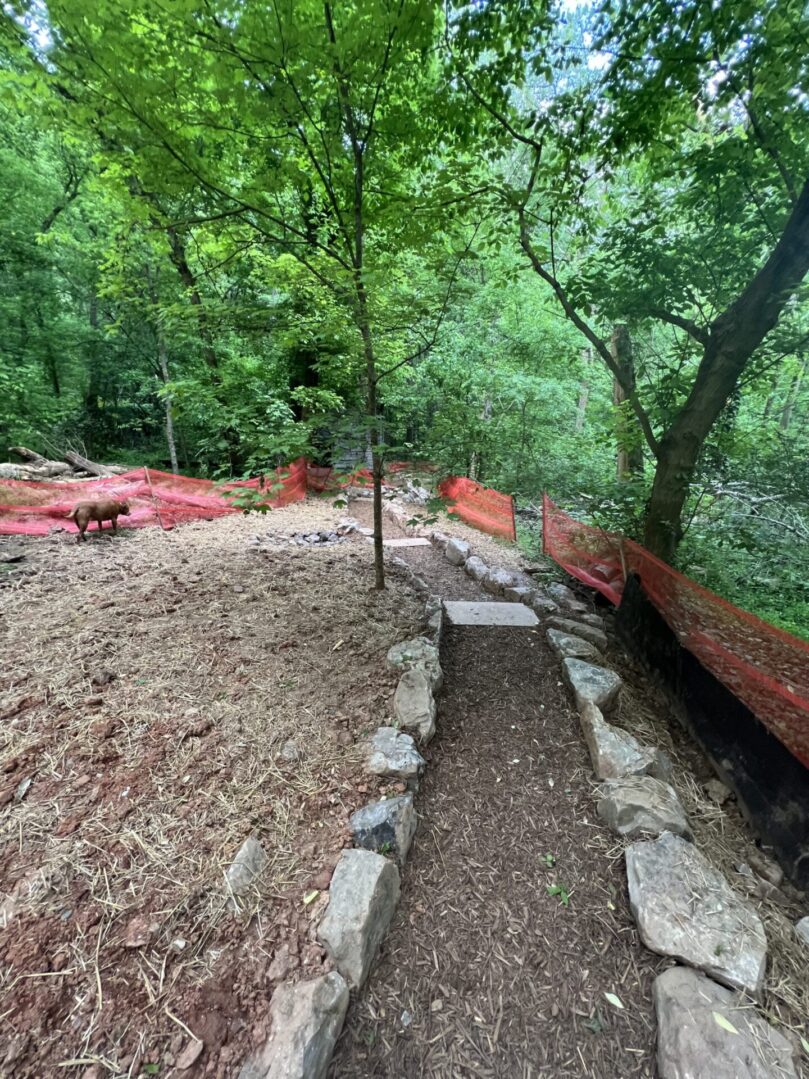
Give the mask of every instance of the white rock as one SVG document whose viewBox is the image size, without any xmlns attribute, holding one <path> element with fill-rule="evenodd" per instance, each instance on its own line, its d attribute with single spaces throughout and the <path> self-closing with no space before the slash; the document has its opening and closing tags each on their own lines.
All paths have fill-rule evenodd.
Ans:
<svg viewBox="0 0 809 1079">
<path fill-rule="evenodd" d="M 762 924 L 753 907 L 734 892 L 724 878 L 690 842 L 669 832 L 656 839 L 634 843 L 625 852 L 630 904 L 643 942 L 651 950 L 699 968 L 729 987 L 743 989 L 755 996 L 760 990 L 766 964 L 767 942 Z"/>
<path fill-rule="evenodd" d="M 644 834 L 656 836 L 667 830 L 690 839 L 691 834 L 687 818 L 674 788 L 669 784 L 647 775 L 606 781 L 599 789 L 597 810 L 600 817 L 620 835 L 632 839 Z"/>
<path fill-rule="evenodd" d="M 622 685 L 622 680 L 618 674 L 608 669 L 590 664 L 578 659 L 569 658 L 563 660 L 563 673 L 566 681 L 573 691 L 578 709 L 582 708 L 586 702 L 590 702 L 600 709 L 609 708 L 614 702 Z"/>
<path fill-rule="evenodd" d="M 477 581 L 481 581 L 489 571 L 488 565 L 481 559 L 478 556 L 472 555 L 466 561 L 464 565 L 464 572 L 468 574 L 471 578 Z"/>
<path fill-rule="evenodd" d="M 349 825 L 356 846 L 382 853 L 393 853 L 401 865 L 405 861 L 417 824 L 417 819 L 412 792 L 402 795 L 377 801 L 361 808 L 351 815 Z"/>
<path fill-rule="evenodd" d="M 562 658 L 577 658 L 587 660 L 601 660 L 601 655 L 597 648 L 589 642 L 580 637 L 575 636 L 556 629 L 547 629 L 546 634 L 547 640 L 553 650 Z"/>
<path fill-rule="evenodd" d="M 553 616 L 548 620 L 548 625 L 565 633 L 577 636 L 587 641 L 602 651 L 606 650 L 608 642 L 606 635 L 601 629 L 572 619 Z"/>
<path fill-rule="evenodd" d="M 432 542 L 440 551 L 444 551 L 450 538 L 442 532 L 435 530 L 430 533 L 430 538 Z"/>
<path fill-rule="evenodd" d="M 604 618 L 594 613 L 585 613 L 577 615 L 576 620 L 584 623 L 588 625 L 602 630 L 603 631 L 605 627 L 605 622 Z"/>
<path fill-rule="evenodd" d="M 372 740 L 366 764 L 367 770 L 373 774 L 400 779 L 410 783 L 415 783 L 425 767 L 425 761 L 417 751 L 412 737 L 391 727 L 382 727 L 377 730 Z"/>
<path fill-rule="evenodd" d="M 499 596 L 503 595 L 505 588 L 513 586 L 515 582 L 513 574 L 501 568 L 491 568 L 482 579 L 481 583 L 484 590 L 494 595 Z"/>
<path fill-rule="evenodd" d="M 657 1060 L 660 1079 L 768 1079 L 796 1077 L 792 1046 L 781 1034 L 756 1013 L 744 998 L 690 968 L 675 966 L 665 971 L 655 979 L 653 992 L 658 1026 Z M 719 1024 L 717 1016 L 729 1023 L 735 1033 Z"/>
<path fill-rule="evenodd" d="M 327 911 L 318 929 L 318 937 L 337 968 L 352 988 L 358 988 L 364 983 L 375 955 L 389 925 L 399 898 L 399 874 L 395 864 L 379 854 L 364 849 L 350 849 L 343 852 L 332 877 Z"/>
<path fill-rule="evenodd" d="M 599 709 L 587 701 L 580 711 L 580 722 L 596 776 L 603 780 L 649 774 L 665 780 L 669 773 L 668 762 L 657 748 L 642 746 L 630 733 L 606 723 Z"/>
<path fill-rule="evenodd" d="M 400 670 L 421 669 L 428 678 L 432 689 L 437 692 L 441 687 L 443 680 L 443 674 L 440 664 L 438 648 L 425 637 L 419 637 L 409 640 L 403 641 L 391 647 L 387 654 L 387 660 L 390 666 Z"/>
<path fill-rule="evenodd" d="M 420 743 L 425 743 L 431 740 L 435 732 L 436 707 L 429 679 L 422 668 L 414 668 L 404 672 L 399 681 L 394 697 L 394 715 L 400 727 L 405 730 L 417 732 Z"/>
<path fill-rule="evenodd" d="M 239 849 L 233 861 L 226 873 L 227 885 L 233 895 L 240 896 L 248 892 L 267 864 L 268 858 L 261 845 L 254 837 L 248 837 Z"/>
<path fill-rule="evenodd" d="M 809 946 L 809 915 L 800 919 L 795 925 L 795 932 L 799 940 L 805 945 Z"/>
<path fill-rule="evenodd" d="M 349 990 L 342 976 L 334 971 L 313 980 L 279 985 L 273 994 L 270 1009 L 272 1032 L 266 1043 L 245 1062 L 238 1074 L 238 1079 L 323 1079 L 329 1066 L 336 1041 L 342 1028 L 349 1001 Z"/>
<path fill-rule="evenodd" d="M 444 551 L 445 558 L 452 564 L 456 566 L 462 566 L 470 555 L 470 548 L 468 543 L 458 539 L 453 538 L 448 541 Z"/>
</svg>

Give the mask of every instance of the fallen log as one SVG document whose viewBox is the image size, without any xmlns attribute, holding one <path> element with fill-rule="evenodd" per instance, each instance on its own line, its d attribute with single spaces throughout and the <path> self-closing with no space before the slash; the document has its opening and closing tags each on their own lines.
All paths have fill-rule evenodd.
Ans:
<svg viewBox="0 0 809 1079">
<path fill-rule="evenodd" d="M 8 451 L 35 465 L 40 465 L 48 463 L 48 459 L 36 452 L 22 446 L 11 446 Z"/>
<path fill-rule="evenodd" d="M 97 477 L 106 477 L 123 474 L 127 470 L 120 466 L 108 466 L 96 463 L 72 451 L 65 451 L 63 455 L 65 460 L 71 464 L 76 471 L 83 471 Z"/>
</svg>

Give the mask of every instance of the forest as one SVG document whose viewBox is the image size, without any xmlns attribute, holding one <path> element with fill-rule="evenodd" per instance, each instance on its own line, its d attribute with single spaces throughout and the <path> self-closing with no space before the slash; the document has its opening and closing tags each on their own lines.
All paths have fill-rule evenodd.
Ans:
<svg viewBox="0 0 809 1079">
<path fill-rule="evenodd" d="M 203 0 L 12 0 L 3 6 L 0 43 L 0 446 L 24 445 L 44 453 L 71 447 L 97 459 L 215 478 L 255 475 L 299 456 L 347 468 L 368 458 L 378 482 L 389 459 L 421 460 L 516 496 L 526 550 L 540 542 L 532 510 L 545 492 L 579 517 L 629 535 L 706 586 L 793 633 L 809 638 L 809 290 L 809 23 L 802 0 L 658 3 L 652 0 L 435 2 L 431 0 L 259 0 L 233 4 Z"/>
</svg>

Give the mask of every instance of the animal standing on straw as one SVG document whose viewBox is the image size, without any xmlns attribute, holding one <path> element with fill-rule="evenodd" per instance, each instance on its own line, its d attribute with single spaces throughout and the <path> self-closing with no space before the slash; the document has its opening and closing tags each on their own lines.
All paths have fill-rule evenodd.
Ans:
<svg viewBox="0 0 809 1079">
<path fill-rule="evenodd" d="M 77 543 L 86 539 L 85 532 L 91 520 L 97 521 L 99 531 L 103 530 L 103 522 L 111 519 L 113 531 L 117 531 L 117 519 L 119 515 L 129 515 L 130 509 L 127 502 L 109 500 L 107 501 L 78 503 L 67 516 L 67 519 L 74 520 L 78 527 Z"/>
</svg>

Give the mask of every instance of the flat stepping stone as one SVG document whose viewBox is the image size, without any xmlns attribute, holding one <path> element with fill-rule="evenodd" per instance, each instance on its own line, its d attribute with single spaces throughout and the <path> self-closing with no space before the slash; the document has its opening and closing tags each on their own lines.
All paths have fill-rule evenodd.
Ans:
<svg viewBox="0 0 809 1079">
<path fill-rule="evenodd" d="M 633 840 L 642 834 L 657 836 L 666 830 L 689 839 L 691 835 L 687 817 L 673 787 L 665 782 L 646 775 L 607 781 L 599 788 L 597 810 L 600 817 L 620 835 Z"/>
<path fill-rule="evenodd" d="M 776 1076 L 786 1079 L 797 1076 L 794 1064 L 793 1048 L 787 1039 L 756 1013 L 740 995 L 721 986 L 690 968 L 675 966 L 656 977 L 653 990 L 658 1026 L 657 1064 L 661 1079 L 769 1079 Z"/>
<path fill-rule="evenodd" d="M 457 626 L 499 626 L 522 627 L 537 625 L 539 620 L 532 610 L 521 604 L 506 602 L 479 602 L 445 601 L 444 608 L 450 623 Z"/>
<path fill-rule="evenodd" d="M 411 537 L 409 538 L 387 538 L 383 539 L 383 546 L 394 548 L 427 547 L 432 546 L 428 539 L 420 537 Z M 373 543 L 373 537 L 369 536 L 368 541 Z"/>
<path fill-rule="evenodd" d="M 760 991 L 766 965 L 767 943 L 762 924 L 753 906 L 735 893 L 725 879 L 692 844 L 668 832 L 656 839 L 634 843 L 625 852 L 630 904 L 642 941 L 650 950 L 700 969 L 727 986 L 744 990 L 755 997 Z"/>
</svg>

